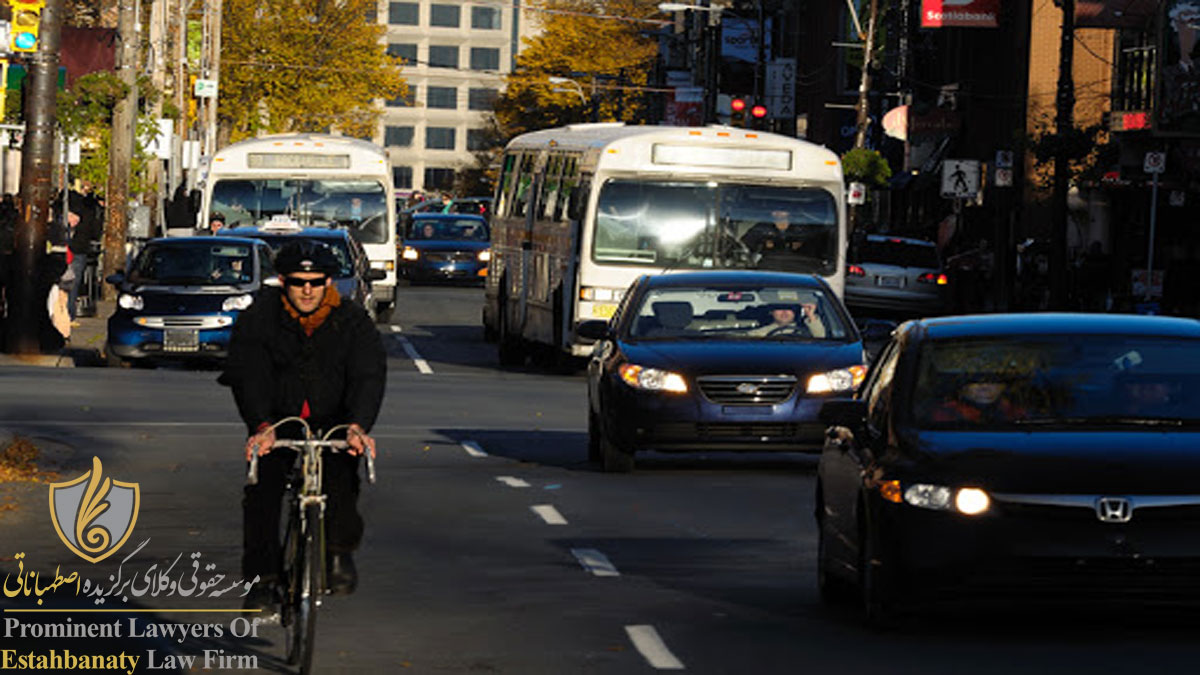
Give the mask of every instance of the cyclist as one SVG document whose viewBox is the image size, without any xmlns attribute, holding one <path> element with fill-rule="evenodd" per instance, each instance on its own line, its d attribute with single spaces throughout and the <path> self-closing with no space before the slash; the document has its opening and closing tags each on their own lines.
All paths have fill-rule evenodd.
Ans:
<svg viewBox="0 0 1200 675">
<path fill-rule="evenodd" d="M 258 484 L 246 486 L 243 503 L 244 527 L 243 573 L 246 579 L 261 578 L 245 600 L 247 608 L 269 608 L 273 603 L 272 589 L 281 565 L 280 516 L 286 476 L 296 457 L 294 449 L 270 449 L 276 435 L 269 425 L 290 415 L 305 418 L 314 430 L 350 423 L 349 452 L 326 455 L 322 465 L 326 502 L 328 587 L 331 593 L 350 593 L 358 584 L 352 554 L 362 538 L 363 522 L 357 510 L 359 456 L 365 451 L 375 452 L 374 440 L 367 435 L 378 415 L 385 389 L 386 356 L 380 335 L 364 309 L 339 295 L 331 279 L 340 266 L 333 252 L 321 243 L 304 240 L 285 245 L 274 258 L 282 289 L 264 287 L 252 306 L 240 315 L 235 325 L 225 370 L 218 381 L 231 387 L 240 414 L 247 426 L 246 458 L 256 446 L 260 454 Z M 300 438 L 299 424 L 279 427 L 280 436 Z"/>
</svg>

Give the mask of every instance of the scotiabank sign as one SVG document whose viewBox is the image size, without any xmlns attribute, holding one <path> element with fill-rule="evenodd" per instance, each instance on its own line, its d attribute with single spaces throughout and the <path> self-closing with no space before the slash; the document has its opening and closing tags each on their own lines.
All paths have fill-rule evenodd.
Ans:
<svg viewBox="0 0 1200 675">
<path fill-rule="evenodd" d="M 950 27 L 981 27 L 988 28 L 997 27 L 1000 0 L 922 0 L 921 26 L 927 28 Z"/>
</svg>

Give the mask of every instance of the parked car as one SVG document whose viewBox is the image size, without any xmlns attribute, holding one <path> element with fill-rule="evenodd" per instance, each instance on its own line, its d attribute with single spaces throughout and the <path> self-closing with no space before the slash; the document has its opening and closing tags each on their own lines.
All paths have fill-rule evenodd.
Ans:
<svg viewBox="0 0 1200 675">
<path fill-rule="evenodd" d="M 921 316 L 935 316 L 946 312 L 949 299 L 949 280 L 933 242 L 897 236 L 871 234 L 861 238 L 850 247 L 845 285 L 845 303 L 853 311 L 861 310 L 903 315 L 909 318 Z"/>
<path fill-rule="evenodd" d="M 642 276 L 632 284 L 610 322 L 594 320 L 579 324 L 578 336 L 599 341 L 588 366 L 589 459 L 601 462 L 605 471 L 631 471 L 637 451 L 688 452 L 702 450 L 769 451 L 819 451 L 825 427 L 817 417 L 823 401 L 837 392 L 851 392 L 865 374 L 863 341 L 848 314 L 829 286 L 816 276 L 752 271 L 723 271 Z"/>
<path fill-rule="evenodd" d="M 898 612 L 961 599 L 1086 602 L 1126 599 L 1144 604 L 1200 601 L 1200 541 L 1195 536 L 1200 518 L 1200 325 L 1193 319 L 1124 315 L 1050 313 L 946 317 L 908 321 L 899 327 L 855 395 L 826 401 L 820 415 L 832 426 L 819 461 L 815 513 L 819 530 L 818 583 L 825 600 L 859 600 L 869 621 L 888 620 Z"/>
<path fill-rule="evenodd" d="M 414 215 L 412 224 L 402 239 L 400 257 L 400 275 L 409 281 L 460 280 L 484 283 L 491 254 L 489 228 L 483 217 L 476 215 L 432 214 L 422 213 Z"/>
<path fill-rule="evenodd" d="M 383 279 L 386 274 L 384 270 L 371 268 L 369 260 L 361 244 L 343 228 L 308 227 L 304 228 L 289 222 L 276 222 L 253 228 L 241 227 L 228 230 L 229 234 L 257 239 L 267 243 L 273 252 L 277 252 L 283 245 L 298 238 L 313 240 L 329 246 L 342 266 L 333 279 L 340 295 L 358 303 L 374 316 L 375 303 L 372 296 L 372 282 Z"/>
<path fill-rule="evenodd" d="M 239 313 L 250 306 L 265 280 L 271 278 L 270 265 L 271 253 L 264 242 L 225 236 L 205 236 L 155 239 L 148 242 L 131 262 L 126 272 L 111 274 L 107 279 L 118 291 L 117 307 L 107 322 L 106 354 L 110 365 L 171 360 L 222 359 L 226 357 L 232 327 Z"/>
</svg>

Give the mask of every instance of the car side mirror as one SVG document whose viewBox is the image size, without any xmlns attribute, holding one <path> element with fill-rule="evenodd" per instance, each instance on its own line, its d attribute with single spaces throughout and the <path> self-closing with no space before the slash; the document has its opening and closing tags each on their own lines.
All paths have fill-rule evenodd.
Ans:
<svg viewBox="0 0 1200 675">
<path fill-rule="evenodd" d="M 372 268 L 368 271 L 367 276 L 368 281 L 380 281 L 386 279 L 387 275 L 386 271 L 379 269 Z"/>
<path fill-rule="evenodd" d="M 125 282 L 125 276 L 124 272 L 114 272 L 104 279 L 106 282 L 115 286 L 118 286 Z"/>
<path fill-rule="evenodd" d="M 576 335 L 581 338 L 595 341 L 604 339 L 608 337 L 610 333 L 609 322 L 602 320 L 597 320 L 593 319 L 582 322 L 576 328 Z"/>
<path fill-rule="evenodd" d="M 858 399 L 831 399 L 824 402 L 818 414 L 820 421 L 828 426 L 855 427 L 865 423 L 867 410 L 865 401 Z"/>
</svg>

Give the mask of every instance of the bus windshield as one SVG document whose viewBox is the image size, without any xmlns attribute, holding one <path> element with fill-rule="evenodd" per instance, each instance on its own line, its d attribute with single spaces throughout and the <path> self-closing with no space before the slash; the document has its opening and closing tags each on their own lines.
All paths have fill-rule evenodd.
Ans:
<svg viewBox="0 0 1200 675">
<path fill-rule="evenodd" d="M 616 179 L 603 184 L 598 199 L 591 259 L 598 263 L 673 268 L 748 268 L 831 275 L 837 270 L 838 214 L 834 195 L 822 188 L 777 187 L 727 183 L 667 181 L 653 182 Z"/>
<path fill-rule="evenodd" d="M 303 226 L 345 227 L 362 244 L 387 243 L 389 234 L 387 219 L 387 193 L 384 184 L 373 180 L 264 178 L 260 179 L 221 179 L 213 184 L 209 219 L 220 216 L 229 228 L 260 225 L 277 215 L 286 215 Z"/>
</svg>

